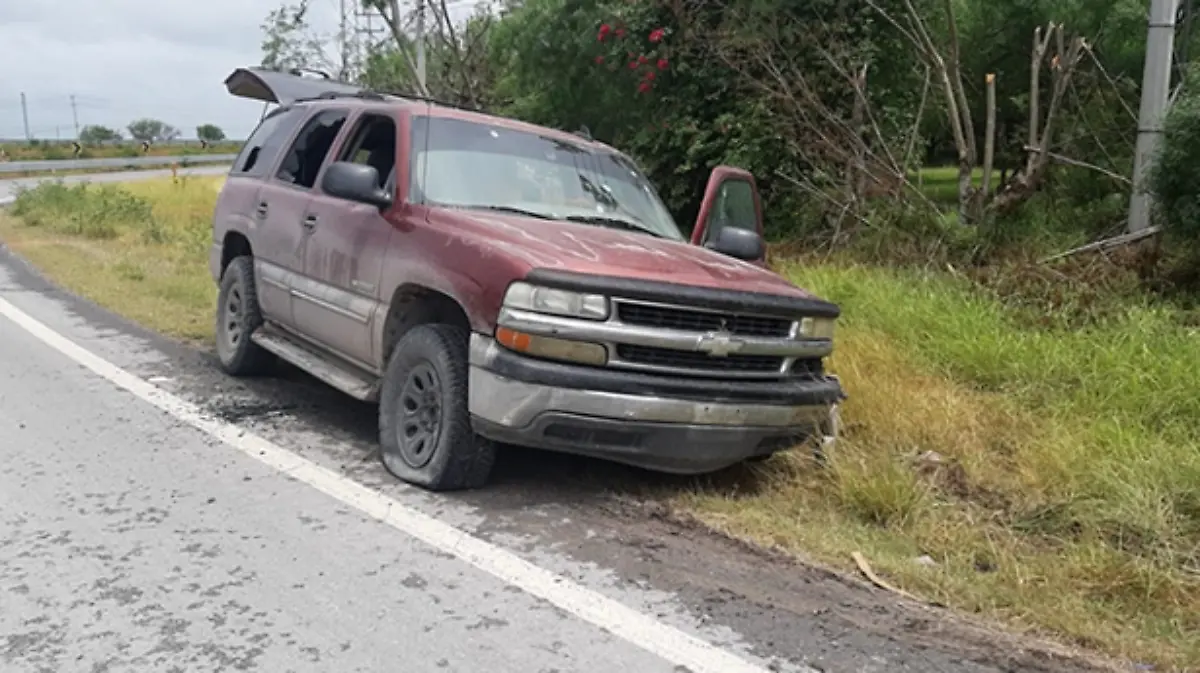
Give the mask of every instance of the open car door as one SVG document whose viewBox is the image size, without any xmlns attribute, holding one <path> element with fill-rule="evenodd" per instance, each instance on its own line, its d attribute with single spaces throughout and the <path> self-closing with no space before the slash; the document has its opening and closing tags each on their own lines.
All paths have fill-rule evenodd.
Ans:
<svg viewBox="0 0 1200 673">
<path fill-rule="evenodd" d="M 711 172 L 690 242 L 747 261 L 765 266 L 766 249 L 764 239 L 761 201 L 753 175 L 745 170 L 729 166 L 718 166 Z"/>
</svg>

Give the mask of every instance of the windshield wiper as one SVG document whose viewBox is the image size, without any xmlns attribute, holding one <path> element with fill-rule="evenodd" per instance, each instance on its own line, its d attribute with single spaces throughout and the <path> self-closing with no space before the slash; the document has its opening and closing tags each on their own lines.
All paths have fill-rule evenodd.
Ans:
<svg viewBox="0 0 1200 673">
<path fill-rule="evenodd" d="M 666 236 L 640 223 L 622 218 L 597 215 L 569 215 L 562 218 L 569 221 L 607 226 L 613 227 L 635 232 L 648 234 L 657 238 L 666 238 Z"/>
<path fill-rule="evenodd" d="M 556 216 L 551 214 L 514 207 L 499 205 L 464 205 L 458 207 L 466 209 L 471 209 L 486 210 L 519 215 L 548 220 L 560 219 Z"/>
</svg>

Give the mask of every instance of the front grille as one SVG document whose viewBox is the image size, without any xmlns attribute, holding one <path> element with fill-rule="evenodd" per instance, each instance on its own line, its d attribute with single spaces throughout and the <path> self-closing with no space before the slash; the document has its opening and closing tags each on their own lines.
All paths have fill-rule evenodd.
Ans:
<svg viewBox="0 0 1200 673">
<path fill-rule="evenodd" d="M 713 357 L 704 353 L 626 344 L 619 344 L 616 349 L 618 357 L 627 362 L 642 365 L 709 372 L 777 373 L 781 371 L 784 359 L 776 356 L 744 355 L 733 354 L 727 357 Z"/>
<path fill-rule="evenodd" d="M 762 337 L 788 337 L 791 331 L 792 321 L 788 319 L 771 317 L 706 311 L 646 304 L 621 302 L 617 306 L 617 317 L 623 323 L 640 326 L 702 332 L 725 330 L 735 335 Z"/>
</svg>

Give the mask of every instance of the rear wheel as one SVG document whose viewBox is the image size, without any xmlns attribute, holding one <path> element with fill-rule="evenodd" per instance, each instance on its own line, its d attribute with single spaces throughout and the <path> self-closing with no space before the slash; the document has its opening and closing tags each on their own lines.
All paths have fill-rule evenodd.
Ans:
<svg viewBox="0 0 1200 673">
<path fill-rule="evenodd" d="M 234 376 L 250 376 L 265 373 L 274 362 L 273 355 L 253 342 L 250 337 L 263 323 L 263 317 L 258 302 L 254 280 L 252 257 L 242 256 L 232 260 L 223 273 L 221 280 L 216 315 L 215 336 L 218 359 L 223 370 Z"/>
<path fill-rule="evenodd" d="M 417 326 L 402 338 L 395 348 L 385 371 L 380 400 L 380 433 L 381 459 L 387 470 L 399 479 L 435 491 L 444 491 L 477 488 L 486 483 L 495 459 L 495 444 L 475 434 L 471 427 L 467 402 L 468 372 L 467 343 L 470 335 L 462 328 L 441 324 Z"/>
</svg>

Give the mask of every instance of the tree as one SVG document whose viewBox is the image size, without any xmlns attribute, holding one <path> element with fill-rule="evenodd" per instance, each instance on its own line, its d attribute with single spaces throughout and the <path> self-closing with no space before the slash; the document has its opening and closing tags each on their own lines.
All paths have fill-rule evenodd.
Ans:
<svg viewBox="0 0 1200 673">
<path fill-rule="evenodd" d="M 132 121 L 128 126 L 127 130 L 132 138 L 139 141 L 152 143 L 169 141 L 178 137 L 180 133 L 177 129 L 159 120 L 147 118 Z"/>
<path fill-rule="evenodd" d="M 119 131 L 100 125 L 87 125 L 80 130 L 79 137 L 80 142 L 90 145 L 94 145 L 121 140 L 122 136 Z"/>
<path fill-rule="evenodd" d="M 264 36 L 261 46 L 263 67 L 285 71 L 300 70 L 320 71 L 339 81 L 353 81 L 358 78 L 360 67 L 356 59 L 360 48 L 358 36 L 348 28 L 341 29 L 333 36 L 322 35 L 315 31 L 308 21 L 309 0 L 301 0 L 294 4 L 285 2 L 269 13 L 261 26 Z M 332 46 L 337 55 L 331 57 L 326 45 Z"/>
<path fill-rule="evenodd" d="M 757 0 L 753 3 L 658 0 L 527 0 L 498 22 L 488 38 L 498 82 L 494 95 L 505 114 L 572 131 L 585 125 L 596 138 L 623 148 L 637 158 L 682 226 L 693 221 L 712 166 L 725 162 L 753 171 L 763 194 L 768 235 L 778 237 L 797 233 L 795 228 L 838 218 L 844 210 L 827 192 L 848 182 L 841 179 L 866 137 L 878 155 L 888 154 L 876 136 L 890 140 L 909 132 L 923 82 L 919 60 L 910 50 L 890 48 L 899 40 L 887 24 L 873 19 L 865 0 Z M 871 133 L 865 116 L 860 130 L 850 128 L 858 93 L 851 83 L 870 62 L 869 96 L 880 133 Z"/>
<path fill-rule="evenodd" d="M 202 124 L 196 128 L 196 134 L 198 139 L 213 143 L 222 141 L 226 139 L 226 135 L 221 128 L 213 124 Z"/>
</svg>

